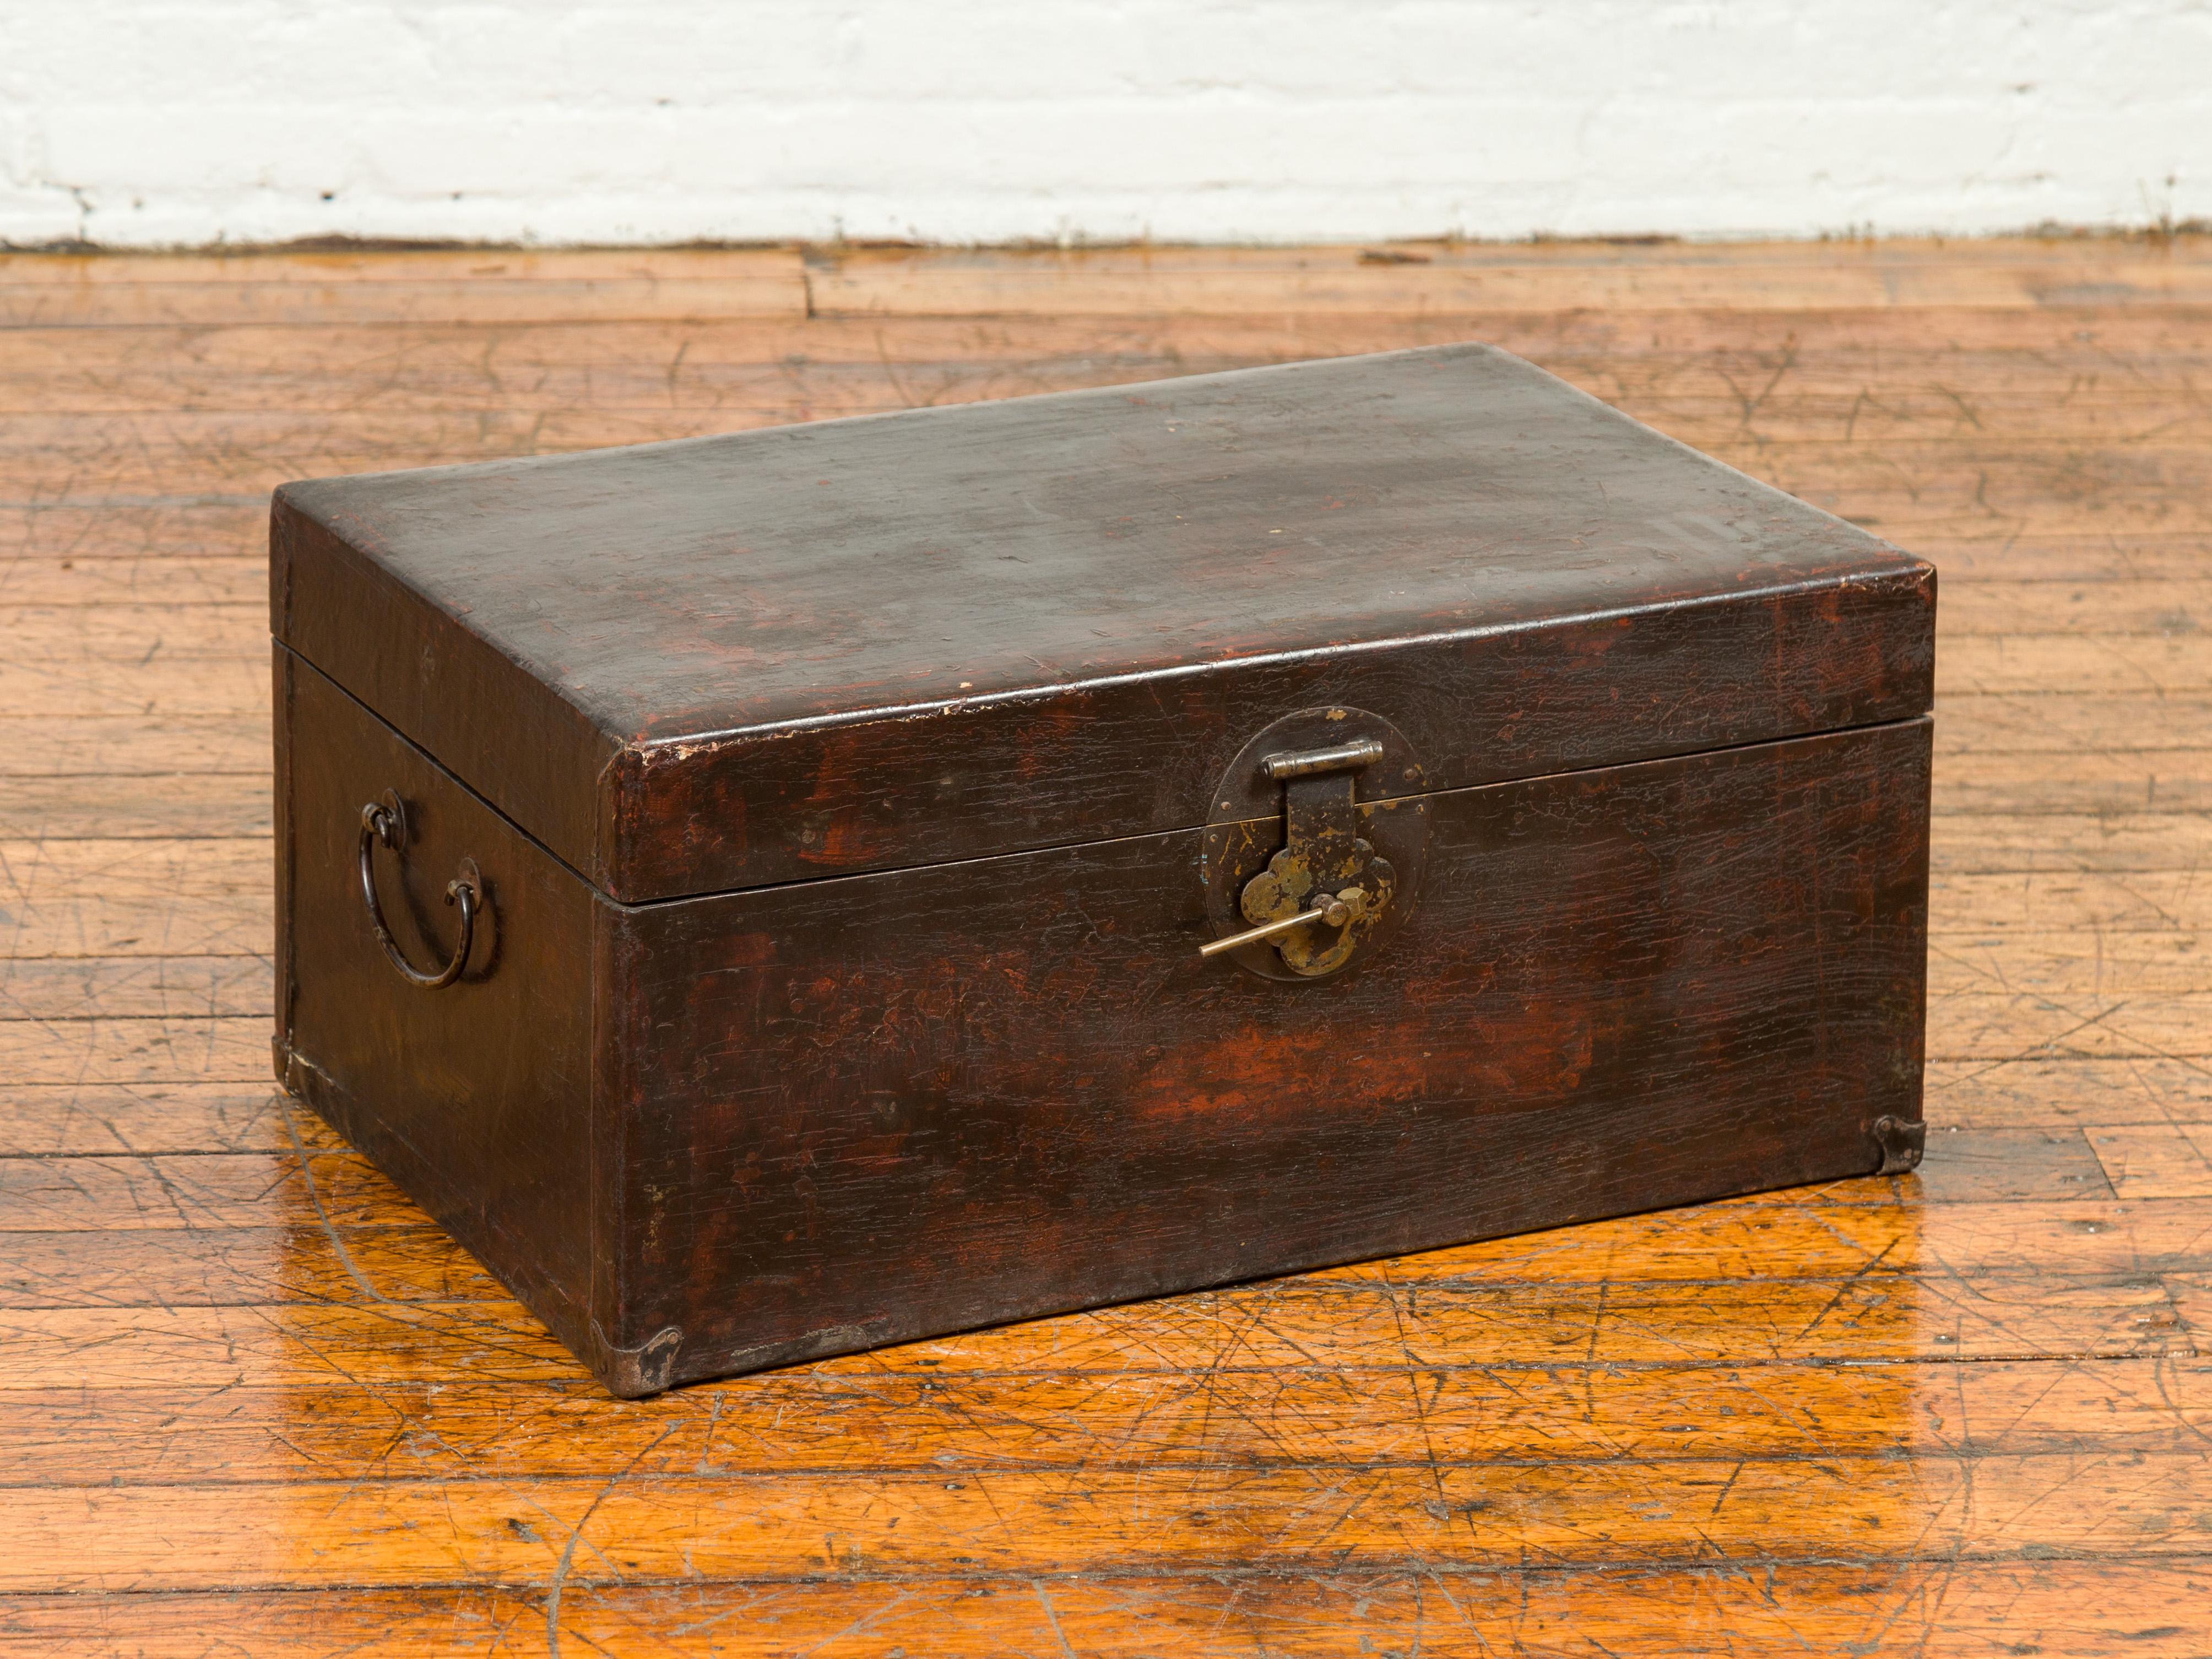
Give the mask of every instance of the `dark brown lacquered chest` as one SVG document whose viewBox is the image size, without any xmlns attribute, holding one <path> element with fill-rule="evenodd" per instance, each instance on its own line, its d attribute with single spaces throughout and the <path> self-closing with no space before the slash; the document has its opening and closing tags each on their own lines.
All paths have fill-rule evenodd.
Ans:
<svg viewBox="0 0 2212 1659">
<path fill-rule="evenodd" d="M 280 1074 L 477 1254 L 617 1395 L 966 1328 L 1785 1184 L 1910 1167 L 1919 1150 L 1935 579 L 1929 565 L 1656 434 L 1504 353 L 1458 346 L 589 453 L 287 485 L 273 504 Z"/>
</svg>

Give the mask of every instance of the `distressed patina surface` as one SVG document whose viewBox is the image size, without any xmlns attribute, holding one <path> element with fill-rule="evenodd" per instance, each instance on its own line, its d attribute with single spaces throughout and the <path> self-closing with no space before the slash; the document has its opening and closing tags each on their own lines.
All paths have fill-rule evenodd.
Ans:
<svg viewBox="0 0 2212 1659">
<path fill-rule="evenodd" d="M 1684 447 L 1513 356 L 1472 344 L 1350 358 L 575 456 L 287 484 L 272 507 L 271 625 L 276 639 L 278 1074 L 438 1216 L 619 1395 L 980 1326 L 1885 1167 L 1881 1121 L 1920 1121 L 1935 579 L 1925 562 Z M 396 775 L 412 837 L 388 879 L 416 937 L 394 952 L 374 899 L 374 802 Z M 479 866 L 489 932 L 475 963 L 428 994 L 474 915 Z M 1297 920 L 1208 959 L 1225 909 L 1243 929 Z M 562 837 L 581 823 L 632 828 L 586 847 Z M 531 741 L 567 723 L 586 750 Z M 497 915 L 509 883 L 536 914 Z"/>
</svg>

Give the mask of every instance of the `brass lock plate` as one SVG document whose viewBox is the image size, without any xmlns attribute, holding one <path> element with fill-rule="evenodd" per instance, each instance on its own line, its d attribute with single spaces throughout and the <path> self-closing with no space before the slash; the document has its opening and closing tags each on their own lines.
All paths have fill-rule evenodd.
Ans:
<svg viewBox="0 0 2212 1659">
<path fill-rule="evenodd" d="M 1206 911 L 1215 940 L 1206 953 L 1228 955 L 1252 973 L 1279 981 L 1307 982 L 1329 977 L 1371 957 L 1410 915 L 1425 859 L 1429 823 L 1425 774 L 1405 738 L 1388 720 L 1367 711 L 1337 705 L 1300 710 L 1273 721 L 1255 737 L 1231 764 L 1215 791 L 1202 849 Z"/>
</svg>

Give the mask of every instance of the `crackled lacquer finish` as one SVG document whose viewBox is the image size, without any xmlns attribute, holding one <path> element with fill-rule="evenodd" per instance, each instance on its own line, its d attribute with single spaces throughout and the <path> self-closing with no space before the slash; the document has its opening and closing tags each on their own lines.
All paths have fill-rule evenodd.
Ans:
<svg viewBox="0 0 2212 1659">
<path fill-rule="evenodd" d="M 674 1377 L 698 1376 L 1020 1317 L 1875 1169 L 1875 1121 L 1921 1112 L 1929 723 L 1923 721 L 1430 796 L 1429 866 L 1417 908 L 1366 963 L 1334 978 L 1290 984 L 1200 957 L 1199 831 L 644 908 L 615 923 L 623 972 L 611 1057 L 625 1152 L 614 1237 L 631 1340 L 669 1330 Z"/>
</svg>

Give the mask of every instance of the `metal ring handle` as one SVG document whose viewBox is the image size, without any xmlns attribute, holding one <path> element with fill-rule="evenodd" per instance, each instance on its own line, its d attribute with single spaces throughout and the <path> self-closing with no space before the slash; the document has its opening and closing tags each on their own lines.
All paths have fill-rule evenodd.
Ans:
<svg viewBox="0 0 2212 1659">
<path fill-rule="evenodd" d="M 423 973 L 406 962 L 386 924 L 376 892 L 373 860 L 374 848 L 380 842 L 397 854 L 404 842 L 404 812 L 395 793 L 387 789 L 380 799 L 362 807 L 358 848 L 358 866 L 362 892 L 376 937 L 392 963 L 411 984 L 433 991 L 451 985 L 459 978 L 470 952 L 483 883 L 473 859 L 463 859 L 458 877 L 447 886 L 446 902 L 459 907 L 459 938 L 450 962 L 438 973 Z"/>
</svg>

